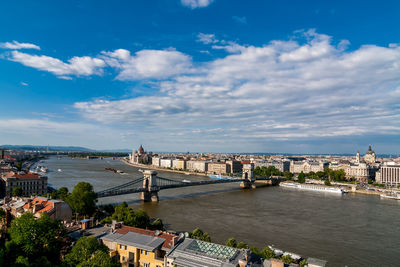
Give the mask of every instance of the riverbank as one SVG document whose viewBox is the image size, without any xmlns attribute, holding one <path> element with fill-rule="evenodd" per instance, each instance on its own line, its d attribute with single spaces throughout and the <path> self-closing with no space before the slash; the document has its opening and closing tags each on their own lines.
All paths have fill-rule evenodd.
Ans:
<svg viewBox="0 0 400 267">
<path fill-rule="evenodd" d="M 188 175 L 207 176 L 207 177 L 209 176 L 205 173 L 200 173 L 188 171 L 183 171 L 170 169 L 164 168 L 156 167 L 152 165 L 140 164 L 132 163 L 125 159 L 121 159 L 121 161 L 130 166 L 141 168 L 143 168 L 153 170 L 157 170 L 165 172 L 170 172 L 183 174 Z"/>
</svg>

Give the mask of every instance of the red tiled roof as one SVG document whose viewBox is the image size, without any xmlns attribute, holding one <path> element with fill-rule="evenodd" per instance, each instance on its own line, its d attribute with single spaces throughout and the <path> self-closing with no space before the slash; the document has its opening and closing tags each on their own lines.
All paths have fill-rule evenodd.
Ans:
<svg viewBox="0 0 400 267">
<path fill-rule="evenodd" d="M 34 198 L 31 202 L 28 203 L 23 206 L 24 209 L 27 210 L 31 207 L 36 206 L 36 212 L 41 213 L 49 211 L 53 209 L 54 207 L 54 203 L 50 200 L 46 200 L 38 198 Z M 38 210 L 38 209 L 41 205 L 42 209 Z"/>
<path fill-rule="evenodd" d="M 163 232 L 159 235 L 155 235 L 155 231 L 151 230 L 143 229 L 134 227 L 126 226 L 122 226 L 122 228 L 117 229 L 117 231 L 116 232 L 120 234 L 125 234 L 129 232 L 132 232 L 145 235 L 163 238 L 167 240 L 163 243 L 162 247 L 167 249 L 171 249 L 173 245 L 173 239 L 178 237 L 178 236 L 171 234 Z"/>
<path fill-rule="evenodd" d="M 37 179 L 41 177 L 41 175 L 34 173 L 30 172 L 21 174 L 13 172 L 10 172 L 6 174 L 7 179 L 8 178 L 12 178 L 11 177 L 19 179 Z"/>
</svg>

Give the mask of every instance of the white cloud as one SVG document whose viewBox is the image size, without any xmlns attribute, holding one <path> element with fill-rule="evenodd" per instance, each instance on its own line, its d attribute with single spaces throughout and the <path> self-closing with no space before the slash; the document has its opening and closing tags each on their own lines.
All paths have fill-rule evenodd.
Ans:
<svg viewBox="0 0 400 267">
<path fill-rule="evenodd" d="M 25 82 L 21 82 L 20 84 L 24 86 L 28 86 L 29 84 Z"/>
<path fill-rule="evenodd" d="M 232 19 L 238 23 L 243 24 L 247 24 L 247 18 L 245 16 L 241 17 L 237 16 L 232 16 Z"/>
<path fill-rule="evenodd" d="M 212 61 L 193 65 L 189 74 L 179 71 L 171 78 L 158 82 L 159 91 L 152 96 L 142 96 L 129 99 L 112 101 L 90 101 L 75 103 L 75 107 L 88 119 L 107 124 L 111 122 L 140 128 L 152 140 L 163 140 L 182 145 L 195 142 L 200 145 L 221 143 L 226 146 L 252 142 L 261 143 L 267 140 L 299 140 L 345 136 L 362 136 L 368 134 L 380 134 L 391 135 L 400 134 L 400 97 L 398 90 L 400 83 L 400 47 L 395 46 L 389 47 L 365 46 L 353 51 L 343 51 L 343 44 L 333 45 L 329 36 L 309 31 L 304 33 L 305 41 L 273 41 L 262 46 L 243 46 L 232 42 L 220 47 L 234 53 Z M 126 73 L 129 78 L 142 78 L 157 76 L 160 70 L 145 72 L 138 71 L 134 63 L 129 63 L 130 68 L 121 66 L 135 60 L 142 55 L 131 56 L 121 50 L 113 56 L 108 55 L 123 70 L 133 70 Z"/>
<path fill-rule="evenodd" d="M 188 7 L 192 9 L 199 8 L 201 8 L 209 6 L 214 0 L 181 0 L 181 4 Z"/>
<path fill-rule="evenodd" d="M 14 42 L 10 42 L 0 43 L 0 48 L 7 49 L 11 49 L 15 50 L 22 49 L 33 49 L 40 50 L 40 47 L 34 44 L 28 43 L 20 43 L 17 41 L 12 41 Z"/>
<path fill-rule="evenodd" d="M 198 41 L 204 43 L 204 44 L 217 43 L 218 41 L 215 37 L 215 35 L 213 34 L 208 34 L 200 33 L 196 36 L 198 37 Z"/>
<path fill-rule="evenodd" d="M 41 55 L 42 56 L 32 55 L 28 54 L 17 51 L 12 51 L 11 55 L 8 59 L 12 61 L 18 62 L 26 66 L 32 67 L 43 71 L 47 71 L 52 73 L 62 78 L 66 79 L 70 79 L 70 75 L 80 76 L 101 75 L 102 73 L 102 68 L 105 67 L 105 63 L 102 59 L 89 57 L 88 56 L 80 57 L 74 57 L 68 60 L 68 64 L 58 59 L 52 57 Z"/>
<path fill-rule="evenodd" d="M 107 64 L 120 70 L 120 72 L 116 79 L 123 80 L 156 79 L 163 79 L 180 74 L 189 72 L 190 68 L 192 64 L 191 57 L 180 52 L 172 50 L 142 50 L 137 52 L 132 56 L 128 50 L 119 49 L 112 52 L 103 52 L 103 58 Z"/>
</svg>

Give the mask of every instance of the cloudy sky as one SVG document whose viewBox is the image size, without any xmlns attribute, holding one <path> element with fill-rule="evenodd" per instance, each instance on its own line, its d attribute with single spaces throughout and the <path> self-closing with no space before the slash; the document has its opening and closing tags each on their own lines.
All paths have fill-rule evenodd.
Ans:
<svg viewBox="0 0 400 267">
<path fill-rule="evenodd" d="M 376 1 L 346 1 L 182 0 L 108 1 L 15 1 L 1 1 L 0 32 L 0 144 L 75 145 L 98 149 L 131 148 L 143 144 L 146 149 L 157 151 L 261 152 L 312 153 L 344 153 L 365 152 L 370 143 L 377 153 L 400 154 L 400 24 L 399 19 L 400 5 L 397 0 L 380 3 Z"/>
</svg>

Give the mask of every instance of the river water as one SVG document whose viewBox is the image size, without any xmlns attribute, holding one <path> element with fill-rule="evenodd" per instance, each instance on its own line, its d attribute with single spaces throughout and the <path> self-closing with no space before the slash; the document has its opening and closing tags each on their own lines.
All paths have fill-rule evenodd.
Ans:
<svg viewBox="0 0 400 267">
<path fill-rule="evenodd" d="M 350 194 L 340 195 L 326 193 L 299 191 L 292 189 L 276 187 L 267 187 L 250 190 L 240 190 L 237 184 L 219 184 L 164 190 L 159 192 L 160 203 L 141 203 L 137 194 L 100 199 L 99 204 L 127 202 L 133 209 L 142 208 L 152 217 L 161 217 L 169 230 L 190 231 L 197 227 L 209 233 L 214 242 L 223 243 L 230 237 L 261 248 L 267 245 L 273 245 L 283 250 L 293 252 L 306 257 L 314 257 L 327 260 L 329 266 L 400 266 L 400 202 L 388 199 L 384 200 L 374 196 Z M 96 191 L 108 188 L 128 182 L 143 175 L 136 168 L 125 164 L 118 160 L 106 159 L 89 160 L 52 157 L 40 164 L 49 167 L 48 180 L 50 185 L 56 188 L 67 186 L 71 192 L 77 182 L 84 181 L 91 183 Z M 157 176 L 174 179 L 195 181 L 207 179 L 207 177 L 187 175 L 160 171 Z M 105 171 L 106 167 L 123 170 L 126 174 L 117 174 Z"/>
</svg>

